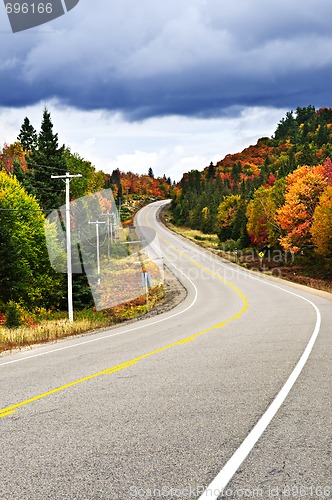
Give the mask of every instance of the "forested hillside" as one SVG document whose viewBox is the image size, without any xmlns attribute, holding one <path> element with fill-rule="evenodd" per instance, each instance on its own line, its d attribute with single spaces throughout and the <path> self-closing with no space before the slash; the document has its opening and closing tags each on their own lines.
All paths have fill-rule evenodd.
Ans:
<svg viewBox="0 0 332 500">
<path fill-rule="evenodd" d="M 212 163 L 201 172 L 194 170 L 185 174 L 175 192 L 172 205 L 172 212 L 175 224 L 182 225 L 208 233 L 217 233 L 225 248 L 239 248 L 254 247 L 258 249 L 274 248 L 322 259 L 326 265 L 331 265 L 332 249 L 332 148 L 332 108 L 324 108 L 317 110 L 311 106 L 288 112 L 278 125 L 273 136 L 259 139 L 256 145 L 250 146 L 240 153 L 229 155 L 215 165 Z"/>
<path fill-rule="evenodd" d="M 73 153 L 69 146 L 59 145 L 58 134 L 54 132 L 50 113 L 44 108 L 40 131 L 36 131 L 29 119 L 25 118 L 17 137 L 17 141 L 12 144 L 5 144 L 0 151 L 0 312 L 5 311 L 9 301 L 14 301 L 26 310 L 33 311 L 42 308 L 53 310 L 65 310 L 67 306 L 67 289 L 66 276 L 55 272 L 50 265 L 45 241 L 44 228 L 45 217 L 53 210 L 65 204 L 65 185 L 62 179 L 51 179 L 51 175 L 82 174 L 82 178 L 75 178 L 70 184 L 71 200 L 108 188 L 112 189 L 116 203 L 123 221 L 131 217 L 140 205 L 154 199 L 170 197 L 171 180 L 165 178 L 154 178 L 152 169 L 147 167 L 147 175 L 138 175 L 130 172 L 126 173 L 114 170 L 112 174 L 106 174 L 102 171 L 97 171 L 90 161 L 84 159 L 77 153 Z M 90 290 L 84 275 L 73 275 L 74 309 L 80 309 L 94 306 Z"/>
</svg>

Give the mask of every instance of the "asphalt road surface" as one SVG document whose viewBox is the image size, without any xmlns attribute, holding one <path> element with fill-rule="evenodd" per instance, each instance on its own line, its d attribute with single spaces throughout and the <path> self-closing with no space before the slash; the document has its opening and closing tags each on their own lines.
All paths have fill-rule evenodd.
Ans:
<svg viewBox="0 0 332 500">
<path fill-rule="evenodd" d="M 137 218 L 138 225 L 153 227 L 157 232 L 164 261 L 188 290 L 187 298 L 174 309 L 164 314 L 110 330 L 74 338 L 0 357 L 1 402 L 0 406 L 1 446 L 0 499 L 58 500 L 157 498 L 196 499 L 211 498 L 332 498 L 332 411 L 331 378 L 332 342 L 331 338 L 332 302 L 307 290 L 295 288 L 280 280 L 272 280 L 247 272 L 212 255 L 167 230 L 156 221 L 156 214 L 163 202 L 158 202 L 142 209 Z"/>
</svg>

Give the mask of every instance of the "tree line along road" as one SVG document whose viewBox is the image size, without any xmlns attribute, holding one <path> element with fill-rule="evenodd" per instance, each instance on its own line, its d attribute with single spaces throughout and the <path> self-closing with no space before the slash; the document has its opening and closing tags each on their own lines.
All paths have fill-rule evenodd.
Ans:
<svg viewBox="0 0 332 500">
<path fill-rule="evenodd" d="M 0 489 L 0 499 L 97 499 L 163 498 L 237 498 L 246 496 L 286 498 L 289 492 L 297 498 L 332 498 L 331 449 L 331 335 L 332 305 L 330 301 L 307 290 L 299 290 L 281 280 L 270 280 L 247 272 L 212 255 L 168 230 L 157 221 L 156 215 L 164 202 L 156 202 L 141 210 L 136 218 L 141 235 L 152 228 L 156 231 L 164 262 L 187 288 L 187 298 L 174 309 L 161 315 L 116 328 L 0 357 L 1 391 L 0 425 L 2 455 Z"/>
</svg>

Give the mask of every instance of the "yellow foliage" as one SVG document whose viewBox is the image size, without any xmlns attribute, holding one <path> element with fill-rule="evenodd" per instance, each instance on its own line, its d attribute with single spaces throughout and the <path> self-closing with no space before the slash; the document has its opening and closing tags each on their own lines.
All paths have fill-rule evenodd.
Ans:
<svg viewBox="0 0 332 500">
<path fill-rule="evenodd" d="M 313 218 L 313 223 L 311 229 L 311 233 L 313 242 L 316 247 L 316 252 L 324 256 L 331 255 L 332 251 L 332 186 L 327 186 L 326 188 L 320 197 L 318 205 L 316 207 Z"/>
</svg>

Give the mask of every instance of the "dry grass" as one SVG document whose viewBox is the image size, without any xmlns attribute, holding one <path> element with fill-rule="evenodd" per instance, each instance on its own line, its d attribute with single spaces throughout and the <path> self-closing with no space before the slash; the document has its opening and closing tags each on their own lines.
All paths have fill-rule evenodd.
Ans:
<svg viewBox="0 0 332 500">
<path fill-rule="evenodd" d="M 169 222 L 167 222 L 167 227 L 176 233 L 181 235 L 205 248 L 212 249 L 218 249 L 220 242 L 218 236 L 215 234 L 206 234 L 198 230 L 191 229 L 187 227 L 176 226 Z"/>
<path fill-rule="evenodd" d="M 95 330 L 109 327 L 128 320 L 134 319 L 143 315 L 154 307 L 165 295 L 164 287 L 160 285 L 154 289 L 150 290 L 148 307 L 146 304 L 146 299 L 145 295 L 125 304 L 120 305 L 101 312 L 86 311 L 87 317 L 82 317 L 82 314 L 77 314 L 75 319 L 72 323 L 65 319 L 57 319 L 43 320 L 33 326 L 21 326 L 17 328 L 10 328 L 0 327 L 0 352 L 40 343 L 44 343 L 75 335 L 89 332 Z"/>
<path fill-rule="evenodd" d="M 0 352 L 6 350 L 38 343 L 52 341 L 69 336 L 86 332 L 107 325 L 106 320 L 104 325 L 101 325 L 100 319 L 95 321 L 88 319 L 83 319 L 70 323 L 67 319 L 57 320 L 43 321 L 34 328 L 26 326 L 11 329 L 2 327 L 0 329 Z"/>
</svg>

